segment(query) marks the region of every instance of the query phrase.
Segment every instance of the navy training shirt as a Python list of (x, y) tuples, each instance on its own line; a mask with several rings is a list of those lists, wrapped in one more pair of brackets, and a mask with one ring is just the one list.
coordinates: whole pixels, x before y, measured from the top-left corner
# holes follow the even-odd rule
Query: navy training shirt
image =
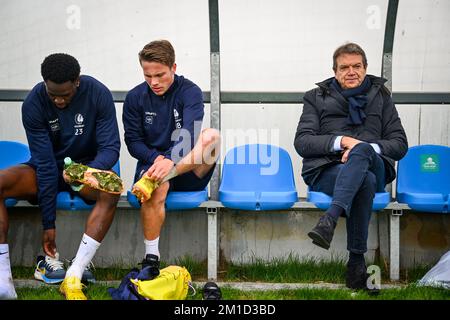
[(90, 76), (82, 75), (80, 79), (80, 84), (70, 103), (63, 109), (57, 108), (50, 99), (46, 91), (44, 82), (38, 83), (27, 96), (22, 106), (22, 119), (31, 153), (30, 163), (36, 167), (38, 190), (38, 202), (41, 209), (44, 230), (55, 228), (56, 210), (56, 198), (58, 191), (58, 178), (62, 173), (65, 157), (71, 157), (73, 161), (85, 164), (96, 169), (111, 169), (119, 158), (120, 140), (115, 108), (111, 92), (102, 83)]
[(125, 140), (129, 153), (138, 160), (135, 179), (140, 175), (142, 170), (147, 170), (159, 155), (169, 158), (176, 163), (190, 152), (199, 135), (204, 114), (204, 108), (202, 91), (197, 85), (182, 76), (174, 75), (174, 81), (167, 91), (161, 96), (156, 95), (145, 81), (128, 92), (124, 101), (122, 118), (125, 132)]

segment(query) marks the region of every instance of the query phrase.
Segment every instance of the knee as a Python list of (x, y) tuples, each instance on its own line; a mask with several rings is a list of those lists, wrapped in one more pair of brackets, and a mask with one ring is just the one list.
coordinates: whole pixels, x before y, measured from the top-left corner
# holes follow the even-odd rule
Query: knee
[(202, 141), (203, 147), (206, 147), (212, 144), (218, 145), (219, 144), (221, 140), (220, 136), (220, 132), (216, 129), (212, 128), (207, 128), (202, 130)]
[(151, 198), (148, 202), (148, 205), (152, 208), (161, 208), (165, 206), (165, 197), (159, 197), (154, 195), (153, 194)]
[(353, 147), (349, 154), (349, 156), (353, 154), (362, 154), (366, 155), (371, 156), (374, 154), (375, 154), (375, 150), (373, 148), (369, 143), (368, 143), (363, 142), (359, 143)]
[(149, 201), (148, 201), (147, 205), (153, 208), (159, 208), (164, 207), (166, 198), (167, 198), (167, 194), (169, 189), (169, 182), (166, 182), (160, 186), (156, 189), (154, 191)]
[(372, 146), (368, 143), (362, 143), (357, 144), (353, 147), (348, 156), (350, 158), (348, 159), (353, 158), (364, 159), (368, 161), (371, 161), (372, 157), (377, 154), (376, 153)]
[(120, 197), (120, 195), (116, 194), (112, 194), (105, 192), (100, 192), (97, 200), (100, 204), (106, 207), (108, 207), (108, 209), (116, 208), (118, 202)]

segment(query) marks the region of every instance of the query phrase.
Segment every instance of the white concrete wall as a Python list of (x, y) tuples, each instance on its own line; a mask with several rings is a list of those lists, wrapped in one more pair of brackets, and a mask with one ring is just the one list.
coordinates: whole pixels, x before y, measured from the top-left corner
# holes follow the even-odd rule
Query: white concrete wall
[(1, 0), (0, 16), (0, 88), (31, 88), (36, 82), (41, 81), (40, 64), (47, 55), (56, 52), (66, 52), (73, 55), (79, 60), (82, 72), (96, 77), (112, 90), (129, 90), (144, 79), (139, 66), (137, 54), (144, 45), (152, 40), (163, 38), (170, 39), (175, 48), (179, 66), (178, 71), (182, 74), (186, 74), (204, 90), (209, 90), (209, 57), (208, 4), (207, 0), (170, 0), (166, 1), (144, 0), (135, 0), (127, 2), (116, 0), (104, 1), (75, 0), (71, 1), (66, 0), (54, 1), (50, 0), (32, 1), (23, 0), (13, 1)]
[[(165, 225), (160, 236), (160, 251), (162, 260), (171, 263), (176, 263), (177, 259), (188, 256), (198, 261), (207, 261), (207, 218), (204, 210), (191, 210), (189, 211), (172, 211), (167, 214)], [(135, 266), (142, 261), (145, 250), (139, 210), (118, 208), (112, 224), (93, 260), (97, 267), (115, 266), (130, 267)], [(10, 211), (10, 224), (8, 240), (11, 250), (11, 260), (13, 265), (28, 266), (35, 266), (37, 255), (42, 254), (41, 241), (41, 216), (36, 208), (12, 207)], [(85, 222), (89, 214), (89, 211), (58, 211), (56, 224), (57, 236), (56, 242), (61, 259), (71, 259), (76, 255), (84, 229)]]
[[(221, 231), (220, 236), (221, 256), (235, 263), (248, 263), (258, 259), (269, 261), (286, 258), (290, 253), (303, 259), (332, 260), (346, 260), (348, 256), (347, 245), (346, 219), (339, 219), (331, 245), (329, 250), (319, 249), (306, 234), (316, 225), (321, 214), (320, 210), (309, 211), (267, 212), (257, 212), (229, 210), (225, 210), (221, 217)], [(373, 261), (379, 248), (378, 231), (378, 214), (373, 214), (370, 221), (369, 227), (366, 257), (367, 261)]]
[[(0, 89), (30, 89), (41, 80), (40, 65), (46, 55), (56, 52), (67, 52), (78, 58), (83, 73), (94, 76), (113, 90), (129, 90), (143, 80), (137, 57), (138, 51), (150, 40), (165, 38), (173, 43), (177, 56), (178, 72), (197, 83), (205, 91), (210, 91), (208, 0), (136, 0), (129, 2), (114, 0), (105, 1), (69, 0), (54, 1), (0, 0)], [(305, 1), (288, 0), (276, 1), (238, 0), (219, 0), (221, 64), (221, 90), (226, 91), (305, 91), (315, 87), (314, 83), (332, 76), (332, 54), (335, 48), (346, 41), (356, 41), (364, 48), (368, 57), (368, 73), (380, 75), (387, 6), (388, 0), (340, 1), (327, 0)], [(395, 36), (393, 59), (393, 91), (450, 91), (450, 19), (446, 16), (450, 10), (450, 1), (426, 0), (400, 1)], [(306, 242), (296, 242), (315, 221), (316, 217), (308, 213), (292, 213), (275, 223), (272, 215), (247, 219), (238, 217), (234, 214), (224, 217), (224, 238), (223, 251), (227, 259), (249, 258), (253, 250), (263, 257), (275, 256), (289, 251), (308, 252), (312, 249)], [(252, 105), (244, 104), (222, 105), (221, 124), (224, 137), (222, 155), (237, 142), (235, 133), (253, 130), (257, 133), (255, 142), (267, 142), (279, 145), (288, 151), (293, 161), (299, 195), (304, 197), (306, 188), (300, 176), (301, 162), (293, 147), (293, 139), (302, 108), (301, 103), (288, 105), (264, 104)], [(398, 110), (407, 134), (410, 146), (428, 143), (450, 145), (450, 105), (398, 105)], [(26, 142), (20, 114), (20, 103), (0, 102), (0, 139)], [(271, 252), (263, 234), (251, 233), (252, 223), (260, 223), (262, 228), (275, 228), (281, 221), (289, 225), (300, 226), (299, 233), (281, 243), (272, 242)], [(131, 187), (135, 161), (128, 153), (122, 138), (121, 169), (127, 188)], [(345, 251), (344, 233), (340, 232), (335, 244), (337, 252)], [(124, 130), (121, 121), (122, 104), (116, 103), (121, 136)], [(375, 250), (378, 242), (371, 231), (370, 250)], [(242, 225), (246, 231), (236, 235), (236, 223)], [(207, 105), (204, 126), (209, 126), (209, 105)], [(371, 230), (376, 230), (377, 220), (371, 223)], [(206, 252), (193, 250), (202, 257)], [(15, 228), (23, 226), (17, 220)], [(206, 232), (203, 227), (194, 232)]]
[(398, 15), (396, 24), (393, 61), (393, 91), (449, 91), (450, 87), (450, 20), (448, 16), (450, 9), (450, 2), (435, 0), (410, 0), (406, 1), (399, 1)]

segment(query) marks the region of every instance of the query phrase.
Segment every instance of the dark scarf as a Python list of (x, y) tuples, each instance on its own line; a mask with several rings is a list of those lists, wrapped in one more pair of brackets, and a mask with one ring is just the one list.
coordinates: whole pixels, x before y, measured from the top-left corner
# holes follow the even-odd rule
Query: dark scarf
[(353, 125), (360, 125), (366, 120), (366, 116), (363, 110), (367, 103), (367, 94), (372, 84), (368, 76), (366, 76), (364, 80), (359, 87), (354, 88), (350, 89), (342, 89), (340, 85), (334, 77), (331, 84), (343, 97), (347, 99), (349, 103), (349, 107), (348, 124)]

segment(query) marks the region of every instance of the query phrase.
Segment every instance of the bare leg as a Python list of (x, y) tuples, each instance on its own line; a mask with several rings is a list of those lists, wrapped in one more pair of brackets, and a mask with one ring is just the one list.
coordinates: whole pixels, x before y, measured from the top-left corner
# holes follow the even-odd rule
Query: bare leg
[(0, 171), (0, 243), (6, 243), (9, 223), (6, 207), (3, 201), (7, 198), (31, 199), (37, 196), (37, 183), (35, 170), (29, 166), (25, 165), (18, 165)]
[[(84, 187), (80, 192), (81, 197), (97, 201), (87, 220), (83, 236), (75, 258), (66, 273), (66, 277), (62, 285), (62, 291), (67, 292), (71, 288), (67, 289), (68, 284), (73, 282), (77, 285), (73, 286), (77, 293), (76, 294), (78, 298), (86, 299), (79, 286), (79, 281), (82, 277), (84, 271), (91, 261), (110, 227), (113, 220), (117, 203), (120, 195), (111, 194), (88, 187)], [(66, 299), (72, 299), (66, 294)]]
[(214, 129), (204, 129), (201, 133), (194, 147), (172, 170), (163, 180), (164, 182), (159, 187), (154, 190), (150, 200), (142, 202), (141, 211), (141, 216), (145, 241), (157, 241), (153, 244), (149, 245), (151, 250), (157, 245), (161, 230), (165, 220), (165, 202), (169, 188), (168, 179), (188, 172), (193, 171), (197, 177), (201, 178), (205, 176), (215, 164), (219, 155), (220, 145), (220, 135), (218, 131)]
[(147, 201), (142, 203), (141, 212), (141, 218), (143, 226), (144, 238), (148, 240), (153, 240), (159, 237), (161, 229), (165, 219), (165, 202), (169, 188), (169, 183), (165, 182), (158, 188), (154, 192), (151, 198)]
[(85, 233), (92, 238), (99, 242), (103, 240), (112, 223), (115, 213), (116, 208), (120, 195), (111, 194), (93, 189), (89, 187), (84, 187), (80, 192), (81, 196), (87, 199), (94, 200), (96, 201), (95, 205), (88, 218), (86, 222)]
[(11, 197), (25, 199), (31, 199), (36, 196), (37, 191), (35, 170), (30, 167), (25, 165), (18, 165), (0, 171), (0, 253), (0, 300), (7, 299), (16, 299), (17, 297), (13, 283), (11, 270), (9, 248), (7, 241), (7, 236), (9, 225), (8, 216), (4, 200)]
[(201, 178), (207, 174), (214, 165), (218, 158), (220, 153), (220, 135), (218, 131), (211, 128), (207, 128), (202, 131), (194, 147), (181, 161), (176, 164), (175, 168), (178, 175), (191, 171), (195, 173), (197, 177)]

